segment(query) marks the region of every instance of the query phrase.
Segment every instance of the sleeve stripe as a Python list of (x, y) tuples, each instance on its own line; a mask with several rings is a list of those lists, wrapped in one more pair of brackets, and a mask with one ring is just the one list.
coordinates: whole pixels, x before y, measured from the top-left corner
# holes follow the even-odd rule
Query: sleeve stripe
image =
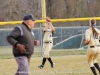
[(21, 33), (21, 37), (23, 35), (23, 31), (21, 26), (16, 26), (20, 29)]

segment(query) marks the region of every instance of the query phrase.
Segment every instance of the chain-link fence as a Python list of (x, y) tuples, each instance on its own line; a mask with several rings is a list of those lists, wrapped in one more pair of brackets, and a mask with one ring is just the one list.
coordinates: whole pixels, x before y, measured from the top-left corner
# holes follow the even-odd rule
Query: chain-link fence
[[(61, 22), (57, 23), (53, 23), (54, 26), (56, 31), (55, 32), (53, 36), (54, 37), (53, 40), (53, 49), (57, 50), (61, 49), (59, 50), (66, 49), (81, 49), (79, 48), (83, 49), (85, 48), (84, 41), (83, 42), (84, 34), (86, 29), (90, 27), (88, 26), (76, 26), (78, 25), (74, 26), (76, 25), (72, 26), (67, 26), (66, 27), (67, 23), (59, 23)], [(36, 46), (35, 48), (40, 51), (41, 51), (42, 54), (42, 43), (44, 34), (43, 29), (44, 28), (42, 24), (41, 23), (39, 24), (34, 25), (36, 26), (36, 27), (32, 29), (35, 35), (35, 39), (38, 40), (39, 40), (39, 46)], [(11, 47), (10, 43), (9, 45), (6, 39), (6, 37), (16, 25), (15, 24), (12, 28), (8, 26), (4, 28), (0, 29), (0, 47)], [(98, 26), (96, 27), (100, 29), (100, 27)], [(58, 24), (61, 26), (57, 27)], [(62, 25), (65, 25), (63, 28)], [(77, 24), (79, 23), (74, 23)]]

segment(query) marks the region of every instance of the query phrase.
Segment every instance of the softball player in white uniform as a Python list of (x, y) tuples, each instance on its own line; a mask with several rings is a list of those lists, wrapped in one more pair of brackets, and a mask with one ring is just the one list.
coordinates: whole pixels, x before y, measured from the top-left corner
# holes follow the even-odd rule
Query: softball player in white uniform
[(44, 18), (46, 19), (46, 25), (44, 29), (44, 33), (43, 44), (43, 48), (44, 52), (43, 56), (42, 65), (38, 66), (40, 69), (43, 68), (47, 58), (50, 63), (52, 68), (54, 68), (54, 62), (53, 64), (51, 57), (50, 59), (49, 53), (52, 48), (53, 44), (53, 39), (52, 35), (55, 31), (55, 29), (52, 24), (49, 17)]
[[(88, 45), (88, 50), (87, 50), (87, 59), (88, 59), (88, 63), (89, 63), (90, 68), (92, 71), (94, 75), (97, 75), (96, 71), (95, 71), (95, 67), (96, 67), (100, 74), (100, 68), (98, 64), (96, 59), (99, 53), (100, 47), (99, 47), (99, 38), (100, 38), (99, 34), (100, 35), (100, 31), (97, 28), (95, 28), (95, 25), (96, 25), (96, 20), (95, 19), (92, 19), (90, 20), (90, 28), (85, 31), (85, 40), (84, 43)], [(94, 66), (95, 66), (95, 67)]]

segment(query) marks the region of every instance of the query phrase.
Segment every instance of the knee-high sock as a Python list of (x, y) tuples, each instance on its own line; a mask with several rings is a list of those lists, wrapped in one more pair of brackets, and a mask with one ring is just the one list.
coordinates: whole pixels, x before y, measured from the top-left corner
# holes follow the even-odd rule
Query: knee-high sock
[(92, 71), (94, 75), (98, 75), (97, 74), (94, 67), (90, 67), (90, 68)]
[(95, 63), (94, 65), (97, 69), (99, 72), (100, 74), (100, 68), (98, 64), (99, 63)]
[(49, 56), (48, 61), (52, 64), (53, 64), (52, 60)]
[(44, 65), (46, 61), (46, 58), (43, 58), (42, 63), (42, 65)]

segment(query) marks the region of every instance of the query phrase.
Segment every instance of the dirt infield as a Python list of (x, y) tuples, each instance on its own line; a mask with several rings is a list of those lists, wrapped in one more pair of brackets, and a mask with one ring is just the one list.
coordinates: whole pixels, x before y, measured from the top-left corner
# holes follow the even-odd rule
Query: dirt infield
[[(92, 75), (92, 73), (88, 65), (86, 55), (68, 55), (64, 56), (52, 56), (52, 58), (55, 63), (55, 68), (51, 68), (49, 62), (47, 61), (43, 69), (39, 69), (37, 66), (41, 64), (42, 58), (43, 57), (34, 57), (31, 59), (30, 66), (30, 75)], [(1, 66), (0, 71), (0, 75), (14, 75), (15, 71), (16, 73), (17, 65), (14, 59), (0, 59), (0, 68)], [(100, 55), (98, 58), (98, 63), (100, 63), (100, 59), (99, 61)], [(96, 69), (97, 73), (98, 73), (98, 72)]]

